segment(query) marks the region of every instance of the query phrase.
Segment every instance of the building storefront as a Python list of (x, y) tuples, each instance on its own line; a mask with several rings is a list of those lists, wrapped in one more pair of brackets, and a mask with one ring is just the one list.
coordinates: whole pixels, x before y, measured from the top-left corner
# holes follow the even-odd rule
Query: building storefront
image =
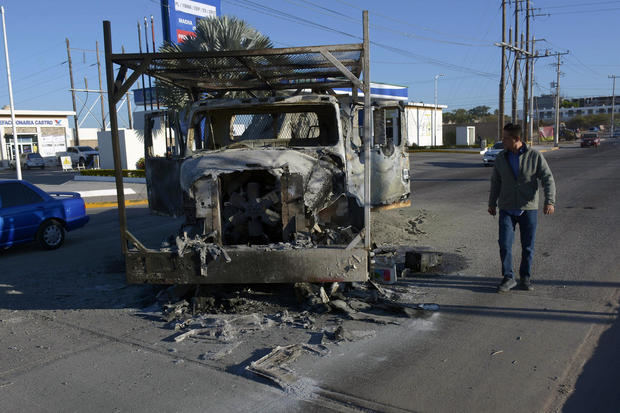
[[(74, 115), (74, 111), (51, 111), (15, 110), (17, 141), (19, 153), (27, 153), (34, 152), (39, 153), (44, 157), (52, 157), (58, 152), (65, 151), (67, 147), (71, 145), (72, 137), (72, 132), (69, 126), (68, 117)], [(9, 161), (14, 158), (14, 144), (12, 123), (10, 110), (2, 109), (0, 113), (0, 166), (7, 166)]]

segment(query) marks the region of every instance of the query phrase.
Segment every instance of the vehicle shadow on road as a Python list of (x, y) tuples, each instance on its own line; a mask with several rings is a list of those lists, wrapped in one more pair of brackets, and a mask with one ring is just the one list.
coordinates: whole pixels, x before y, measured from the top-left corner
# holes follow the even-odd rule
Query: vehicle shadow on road
[(620, 347), (620, 319), (616, 318), (612, 326), (602, 334), (594, 353), (585, 365), (577, 381), (574, 391), (564, 405), (562, 411), (566, 413), (618, 411), (620, 404), (620, 393), (617, 388), (620, 381), (620, 359), (617, 352)]
[[(18, 245), (0, 252), (0, 309), (13, 310), (54, 310), (141, 308), (153, 303), (158, 288), (150, 285), (130, 285), (126, 283), (125, 266), (120, 250), (120, 235), (116, 208), (92, 214), (90, 223), (79, 230), (68, 232), (64, 243), (59, 249), (51, 251), (42, 250), (36, 243)], [(168, 224), (168, 218), (150, 215), (146, 209), (127, 208), (129, 226), (135, 235), (148, 246), (155, 246), (162, 240), (162, 234), (171, 234), (176, 223)]]

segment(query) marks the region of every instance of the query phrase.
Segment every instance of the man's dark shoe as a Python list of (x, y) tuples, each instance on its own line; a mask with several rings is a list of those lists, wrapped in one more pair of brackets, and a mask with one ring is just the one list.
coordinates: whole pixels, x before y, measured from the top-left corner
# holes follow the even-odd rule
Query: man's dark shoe
[(498, 287), (498, 292), (501, 293), (507, 292), (516, 286), (517, 284), (514, 278), (504, 277), (503, 281), (502, 282)]
[(530, 277), (521, 277), (520, 282), (520, 288), (523, 290), (529, 291), (533, 291), (535, 289), (534, 288), (530, 280)]

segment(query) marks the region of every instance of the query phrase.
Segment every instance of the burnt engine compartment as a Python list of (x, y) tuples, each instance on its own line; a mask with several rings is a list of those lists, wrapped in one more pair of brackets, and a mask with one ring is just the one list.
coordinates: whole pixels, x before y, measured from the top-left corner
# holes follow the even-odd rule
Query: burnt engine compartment
[[(196, 181), (189, 192), (184, 195), (184, 203), (186, 220), (179, 233), (184, 239), (199, 238), (206, 242), (216, 243), (220, 245), (265, 245), (283, 243), (290, 243), (302, 246), (347, 244), (357, 235), (363, 226), (363, 208), (352, 198), (342, 193), (334, 195), (333, 190), (342, 188), (338, 181), (342, 179), (341, 175), (318, 175), (308, 181), (315, 181), (314, 188), (308, 191), (309, 185), (301, 174), (291, 173), (286, 168), (280, 176), (268, 170), (247, 170), (221, 174), (214, 179), (209, 175)], [(310, 199), (313, 207), (306, 206)]]
[(244, 171), (224, 175), (220, 177), (221, 195), (221, 214), (222, 244), (227, 245), (250, 244), (266, 244), (273, 242), (283, 241), (281, 189), (277, 178), (266, 171)]

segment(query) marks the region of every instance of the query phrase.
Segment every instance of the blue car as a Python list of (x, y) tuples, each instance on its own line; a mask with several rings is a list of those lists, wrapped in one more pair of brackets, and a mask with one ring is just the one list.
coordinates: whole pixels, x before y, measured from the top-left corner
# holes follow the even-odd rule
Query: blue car
[(84, 226), (90, 219), (86, 214), (84, 201), (78, 193), (70, 192), (52, 192), (48, 193), (28, 182), (21, 180), (0, 180), (0, 248), (7, 248), (13, 245), (36, 240), (45, 249), (52, 250), (61, 246), (64, 241), (65, 231), (70, 231)]

